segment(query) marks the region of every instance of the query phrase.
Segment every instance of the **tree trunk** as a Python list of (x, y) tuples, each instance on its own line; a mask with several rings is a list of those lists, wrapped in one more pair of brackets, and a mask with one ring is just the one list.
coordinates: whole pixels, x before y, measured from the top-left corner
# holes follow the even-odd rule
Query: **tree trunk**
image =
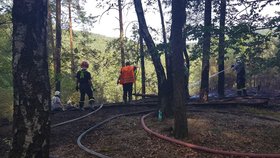
[(48, 29), (49, 27), (48, 34), (48, 38), (49, 38), (48, 40), (49, 44), (47, 45), (50, 45), (49, 54), (50, 52), (53, 56), (53, 63), (54, 69), (55, 71), (55, 66), (56, 64), (54, 58), (55, 60), (55, 47), (54, 38), (52, 22), (52, 17), (50, 8), (50, 4), (48, 2)]
[(190, 96), (189, 91), (189, 77), (190, 63), (189, 58), (186, 47), (186, 37), (183, 36), (183, 47), (184, 45), (183, 49), (185, 60), (185, 74), (184, 72), (185, 76), (185, 77), (186, 86), (185, 87), (187, 99), (189, 99)]
[(155, 70), (157, 75), (158, 87), (158, 92), (160, 104), (162, 107), (166, 107), (167, 101), (167, 90), (168, 90), (166, 86), (167, 82), (166, 83), (166, 78), (164, 70), (160, 60), (160, 56), (156, 49), (155, 44), (148, 30), (148, 29), (144, 15), (144, 12), (142, 6), (141, 0), (134, 0), (134, 3), (137, 16), (139, 24), (139, 28), (142, 34), (148, 49), (148, 51), (151, 56)]
[(225, 80), (224, 65), (225, 46), (225, 25), (226, 7), (226, 0), (221, 0), (220, 13), (220, 23), (219, 40), (219, 47), (218, 64), (218, 71), (221, 72), (218, 76), (218, 93), (219, 97), (224, 97)]
[[(167, 44), (166, 32), (165, 28), (165, 24), (163, 12), (161, 2), (162, 1), (158, 0), (158, 3), (160, 15), (162, 28), (162, 32), (164, 47), (165, 59), (166, 65), (166, 69), (167, 85), (166, 83), (167, 89), (172, 89), (172, 78), (171, 74), (172, 72), (171, 59)], [(172, 91), (167, 91), (168, 101), (165, 108), (163, 106), (164, 112), (167, 116), (169, 116), (173, 115), (172, 106), (171, 108), (172, 96)]]
[(184, 0), (179, 0), (175, 1), (172, 1), (172, 14), (171, 37), (171, 44), (172, 66), (172, 75), (173, 94), (174, 120), (174, 134), (175, 138), (184, 138), (187, 134), (187, 127), (186, 114), (185, 105), (186, 99), (185, 82), (184, 67), (183, 48), (184, 44), (183, 43), (183, 36), (182, 32), (186, 19), (186, 14), (185, 10), (186, 6), (186, 1)]
[(69, 33), (70, 43), (70, 47), (71, 63), (71, 75), (74, 80), (75, 78), (76, 72), (77, 70), (77, 66), (75, 65), (77, 65), (75, 61), (75, 56), (73, 46), (73, 34), (72, 23), (71, 6), (72, 0), (68, 0), (68, 4), (69, 18)]
[(145, 83), (146, 79), (145, 72), (145, 61), (144, 54), (143, 43), (143, 39), (142, 34), (139, 29), (139, 34), (140, 38), (139, 36), (140, 49), (140, 53), (141, 67), (141, 72), (142, 88), (142, 99), (146, 98), (145, 97), (144, 95), (146, 94), (146, 87)]
[(56, 63), (55, 68), (55, 89), (56, 91), (60, 91), (61, 87), (61, 0), (56, 0), (56, 50), (55, 59)]
[(13, 141), (11, 150), (9, 156), (11, 158), (36, 157), (49, 158), (49, 146), (50, 124), (49, 112), (50, 106), (50, 89), (48, 69), (47, 35), (48, 0), (14, 0), (13, 3), (12, 17), (13, 21), (13, 39), (12, 43), (13, 57), (13, 77), (14, 99), (13, 131)]
[(118, 0), (119, 17), (120, 33), (120, 42), (121, 58), (121, 63), (123, 67), (125, 64), (124, 45), (124, 36), (123, 23), (122, 8), (122, 0)]
[(166, 64), (166, 69), (167, 79), (171, 78), (171, 73), (172, 69), (170, 65), (171, 65), (170, 61), (171, 63), (170, 55), (167, 48), (167, 40), (166, 35), (165, 24), (162, 8), (161, 2), (162, 1), (158, 0), (158, 3), (160, 15), (162, 30), (163, 41), (164, 47), (165, 58)]
[(209, 85), (209, 67), (210, 51), (211, 33), (211, 0), (205, 0), (205, 5), (204, 22), (204, 26), (203, 45), (203, 51), (202, 68), (201, 79), (200, 96), (200, 100), (203, 101), (208, 101)]

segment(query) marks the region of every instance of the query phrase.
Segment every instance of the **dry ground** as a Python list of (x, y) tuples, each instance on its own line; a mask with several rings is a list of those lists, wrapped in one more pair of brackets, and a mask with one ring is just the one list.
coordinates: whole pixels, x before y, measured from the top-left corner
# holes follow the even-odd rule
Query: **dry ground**
[[(267, 109), (262, 109), (238, 106), (224, 108), (202, 107), (189, 106), (187, 114), (188, 128), (189, 137), (183, 141), (211, 148), (229, 151), (264, 153), (280, 153), (280, 122), (270, 119), (265, 117), (280, 119), (280, 113), (279, 108)], [(113, 120), (95, 130), (90, 132), (82, 139), (82, 143), (87, 147), (95, 151), (114, 158), (180, 158), (184, 157), (197, 158), (203, 158), (207, 157), (214, 158), (223, 156), (200, 152), (165, 141), (146, 133), (143, 129), (140, 123), (141, 114), (134, 116), (124, 116)], [(105, 119), (120, 113), (144, 110), (151, 108), (138, 105), (140, 106), (105, 108), (93, 115), (81, 120), (59, 127), (52, 129), (51, 134), (51, 140), (50, 155), (53, 157), (70, 158), (79, 158), (94, 157), (79, 148), (76, 143), (78, 137), (82, 132)], [(148, 117), (146, 121), (147, 126), (153, 130), (165, 135), (172, 137), (172, 129), (173, 119), (166, 119), (160, 123), (155, 117)], [(53, 124), (83, 115), (90, 111), (79, 112), (81, 111), (67, 111), (56, 113), (51, 116)], [(4, 128), (8, 131), (4, 131), (2, 126), (0, 136), (1, 140), (0, 144), (1, 146), (0, 155), (7, 156), (8, 146), (10, 140), (9, 127)]]

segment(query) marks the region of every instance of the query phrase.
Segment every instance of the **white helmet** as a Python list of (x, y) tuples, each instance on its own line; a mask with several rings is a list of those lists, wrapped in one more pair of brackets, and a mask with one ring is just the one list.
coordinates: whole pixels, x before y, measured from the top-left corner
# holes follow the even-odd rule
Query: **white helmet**
[(60, 92), (59, 91), (55, 91), (55, 95), (58, 96), (60, 95)]

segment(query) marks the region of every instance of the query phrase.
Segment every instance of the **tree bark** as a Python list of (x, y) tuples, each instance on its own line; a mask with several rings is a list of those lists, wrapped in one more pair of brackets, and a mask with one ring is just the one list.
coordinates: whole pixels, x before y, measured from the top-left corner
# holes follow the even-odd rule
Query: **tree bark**
[(190, 95), (189, 94), (189, 74), (190, 66), (190, 62), (186, 47), (186, 38), (183, 34), (183, 44), (184, 48), (183, 46), (183, 51), (185, 59), (185, 74), (184, 72), (185, 76), (185, 80), (187, 81), (185, 81), (186, 83), (185, 87), (187, 99), (189, 99)]
[(52, 17), (50, 8), (50, 4), (48, 0), (48, 29), (49, 27), (48, 32), (48, 39), (49, 37), (48, 41), (49, 43), (48, 45), (50, 46), (49, 50), (49, 54), (51, 53), (53, 56), (53, 65), (54, 67), (53, 67), (55, 71), (55, 67), (56, 64), (54, 58), (55, 60), (55, 47), (54, 38), (52, 22)]
[(75, 78), (75, 77), (77, 70), (77, 65), (76, 67), (77, 63), (75, 61), (75, 56), (73, 46), (73, 36), (72, 21), (71, 6), (72, 0), (68, 0), (68, 4), (69, 20), (69, 32), (70, 48), (71, 64), (71, 75), (74, 80)]
[(125, 66), (125, 57), (124, 53), (125, 55), (124, 50), (124, 36), (123, 23), (122, 8), (122, 0), (118, 0), (118, 3), (119, 17), (120, 33), (120, 42), (121, 58), (121, 62), (122, 66)]
[(139, 26), (139, 28), (143, 36), (145, 42), (147, 46), (149, 54), (150, 54), (154, 65), (157, 76), (158, 86), (158, 91), (159, 99), (161, 107), (166, 107), (167, 101), (167, 90), (168, 90), (166, 86), (167, 82), (166, 83), (166, 78), (164, 70), (160, 60), (160, 56), (156, 49), (155, 44), (148, 30), (148, 29), (144, 15), (144, 12), (142, 6), (141, 0), (134, 0), (135, 10), (137, 15)]
[(162, 1), (158, 0), (158, 3), (160, 15), (162, 30), (163, 41), (164, 47), (165, 58), (166, 64), (166, 69), (167, 79), (171, 78), (171, 73), (172, 69), (170, 65), (172, 64), (170, 63), (171, 61), (169, 53), (167, 47), (167, 40), (166, 35), (165, 24), (163, 12), (161, 2)]
[(221, 0), (220, 13), (220, 24), (219, 41), (219, 47), (218, 64), (218, 71), (221, 72), (218, 76), (218, 93), (219, 97), (224, 97), (225, 79), (224, 68), (224, 64), (225, 46), (225, 25), (226, 7), (226, 0)]
[[(165, 24), (163, 12), (161, 2), (162, 1), (158, 0), (158, 3), (160, 15), (162, 30), (163, 41), (164, 47), (165, 58), (166, 66), (166, 70), (167, 84), (166, 82), (167, 89), (172, 89), (172, 77), (171, 72), (172, 74), (172, 68), (171, 59), (167, 44), (166, 32), (165, 28)], [(169, 116), (173, 115), (172, 106), (171, 108), (172, 96), (172, 91), (167, 91), (168, 101), (166, 105), (166, 107), (163, 107), (165, 115)]]
[(204, 26), (203, 45), (203, 51), (202, 68), (201, 79), (200, 96), (200, 100), (203, 101), (208, 101), (209, 85), (209, 67), (210, 51), (211, 33), (211, 8), (212, 8), (211, 4), (211, 0), (205, 0), (205, 5), (204, 22)]
[(174, 118), (174, 134), (175, 138), (182, 138), (186, 137), (187, 133), (187, 128), (186, 113), (185, 106), (186, 100), (185, 81), (185, 77), (184, 73), (185, 69), (184, 67), (183, 48), (184, 44), (183, 43), (183, 27), (185, 23), (186, 19), (186, 14), (185, 10), (186, 6), (186, 1), (184, 0), (173, 0), (172, 3), (172, 15), (171, 36), (171, 40), (172, 70), (172, 74), (173, 80), (172, 78), (173, 92), (173, 96)]
[(141, 81), (142, 85), (142, 99), (146, 98), (145, 97), (144, 95), (146, 94), (146, 87), (145, 80), (146, 82), (145, 69), (145, 61), (144, 54), (143, 39), (142, 34), (139, 29), (139, 34), (140, 38), (139, 36), (140, 49), (140, 53), (141, 67), (141, 77), (142, 83)]
[(9, 156), (10, 158), (39, 157), (45, 158), (49, 157), (49, 146), (50, 124), (49, 112), (50, 106), (50, 89), (48, 69), (47, 35), (48, 0), (14, 0), (13, 3), (12, 17), (13, 21), (13, 39), (12, 43), (13, 57), (13, 77), (14, 99), (13, 131), (13, 141), (11, 150)]
[(60, 91), (61, 87), (61, 35), (62, 37), (61, 32), (61, 0), (56, 0), (56, 50), (55, 59), (56, 63), (55, 68), (55, 89), (56, 91)]

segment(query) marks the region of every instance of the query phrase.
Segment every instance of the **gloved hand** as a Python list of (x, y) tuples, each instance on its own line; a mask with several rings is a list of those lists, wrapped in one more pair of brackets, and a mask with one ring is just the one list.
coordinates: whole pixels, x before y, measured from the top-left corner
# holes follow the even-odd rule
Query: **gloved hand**
[(77, 84), (76, 89), (76, 91), (79, 91), (79, 86)]

